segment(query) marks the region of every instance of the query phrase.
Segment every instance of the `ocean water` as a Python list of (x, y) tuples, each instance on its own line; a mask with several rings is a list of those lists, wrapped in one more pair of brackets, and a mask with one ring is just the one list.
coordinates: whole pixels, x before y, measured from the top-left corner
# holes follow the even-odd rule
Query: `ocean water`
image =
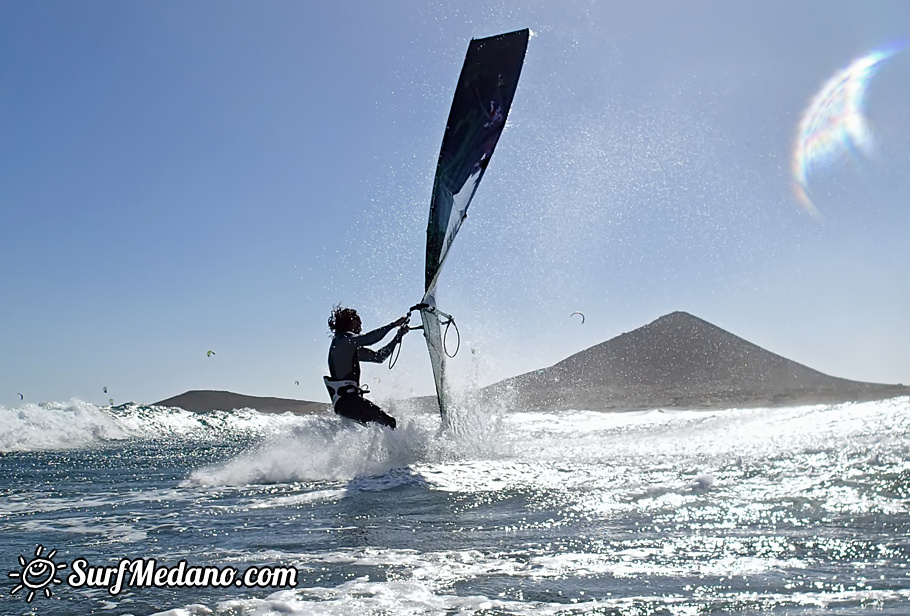
[[(134, 406), (100, 408), (78, 401), (0, 409), (0, 561), (4, 581), (0, 610), (3, 614), (332, 615), (526, 615), (910, 614), (910, 398), (876, 402), (787, 408), (601, 413), (572, 410), (548, 413), (505, 412), (475, 407), (460, 413), (453, 429), (442, 431), (437, 417), (398, 411), (400, 430), (356, 427), (329, 416), (262, 415), (248, 410), (199, 416), (176, 409)], [(181, 568), (254, 575), (253, 587), (237, 586), (229, 576), (221, 585), (200, 586), (201, 577), (167, 588), (165, 573), (178, 582)], [(149, 576), (115, 589), (116, 575), (104, 569), (149, 564), (164, 572), (157, 586)]]

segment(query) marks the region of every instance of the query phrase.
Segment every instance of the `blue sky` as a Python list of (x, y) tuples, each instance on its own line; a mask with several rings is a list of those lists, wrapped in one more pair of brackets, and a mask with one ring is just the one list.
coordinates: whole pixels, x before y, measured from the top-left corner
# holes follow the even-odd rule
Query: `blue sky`
[[(459, 382), (484, 384), (547, 365), (678, 309), (689, 312), (775, 352), (838, 377), (910, 384), (910, 286), (907, 196), (910, 192), (910, 54), (902, 51), (887, 61), (868, 89), (867, 114), (876, 138), (876, 154), (834, 164), (812, 181), (821, 221), (807, 215), (793, 196), (789, 159), (801, 113), (822, 82), (859, 55), (910, 39), (910, 4), (841, 2), (465, 3), (133, 2), (7, 2), (0, 5), (0, 185), (0, 285), (4, 289), (0, 339), (0, 404), (71, 399), (153, 402), (191, 389), (223, 389), (246, 394), (323, 400), (328, 310), (338, 301), (360, 308), (367, 328), (394, 320), (422, 295), (426, 218), (438, 148), (468, 40), (530, 26), (534, 34), (507, 128), (440, 279), (439, 305), (455, 315), (464, 341), (452, 368)], [(417, 333), (408, 336), (396, 370), (373, 366), (365, 375), (379, 398), (433, 391), (424, 342)], [(586, 313), (585, 325), (568, 317), (575, 309)]]

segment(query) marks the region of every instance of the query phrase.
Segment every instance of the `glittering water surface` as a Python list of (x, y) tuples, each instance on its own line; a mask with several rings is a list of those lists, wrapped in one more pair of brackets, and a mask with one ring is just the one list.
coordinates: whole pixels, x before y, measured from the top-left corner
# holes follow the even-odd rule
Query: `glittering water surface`
[(102, 409), (78, 402), (0, 410), (0, 553), (8, 572), (19, 569), (18, 556), (32, 557), (38, 544), (68, 563), (82, 556), (97, 566), (115, 566), (121, 559), (154, 558), (166, 565), (294, 566), (299, 574), (293, 589), (127, 588), (114, 597), (105, 588), (77, 589), (61, 583), (28, 603), (9, 578), (0, 606), (9, 614), (531, 614), (907, 614), (910, 608), (910, 399), (899, 398), (881, 402), (797, 408), (604, 414), (571, 410), (555, 413), (462, 413), (455, 432), (439, 433), (438, 418), (398, 411), (402, 428), (394, 432), (344, 425), (333, 417), (264, 416), (250, 411), (203, 416), (172, 409), (133, 407)]

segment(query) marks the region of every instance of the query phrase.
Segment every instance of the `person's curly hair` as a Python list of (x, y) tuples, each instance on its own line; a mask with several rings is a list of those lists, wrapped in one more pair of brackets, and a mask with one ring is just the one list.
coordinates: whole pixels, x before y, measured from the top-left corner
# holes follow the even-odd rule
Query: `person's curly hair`
[(333, 308), (330, 316), (328, 320), (328, 326), (330, 330), (336, 333), (343, 332), (352, 331), (354, 320), (360, 317), (355, 309), (344, 307), (337, 303)]

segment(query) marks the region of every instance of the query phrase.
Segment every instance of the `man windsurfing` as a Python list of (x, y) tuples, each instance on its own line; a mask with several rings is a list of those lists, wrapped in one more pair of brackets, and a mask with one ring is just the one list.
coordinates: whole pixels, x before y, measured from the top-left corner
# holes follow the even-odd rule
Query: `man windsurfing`
[[(360, 386), (360, 361), (381, 363), (388, 357), (407, 332), (407, 317), (402, 317), (387, 325), (361, 335), (361, 320), (356, 310), (336, 305), (328, 320), (328, 326), (334, 334), (328, 356), (329, 375), (324, 380), (332, 400), (335, 413), (343, 417), (357, 421), (365, 425), (372, 422), (395, 429), (397, 421), (375, 404), (362, 396), (369, 391)], [(391, 342), (377, 351), (366, 347), (379, 342), (396, 326), (399, 330)]]

